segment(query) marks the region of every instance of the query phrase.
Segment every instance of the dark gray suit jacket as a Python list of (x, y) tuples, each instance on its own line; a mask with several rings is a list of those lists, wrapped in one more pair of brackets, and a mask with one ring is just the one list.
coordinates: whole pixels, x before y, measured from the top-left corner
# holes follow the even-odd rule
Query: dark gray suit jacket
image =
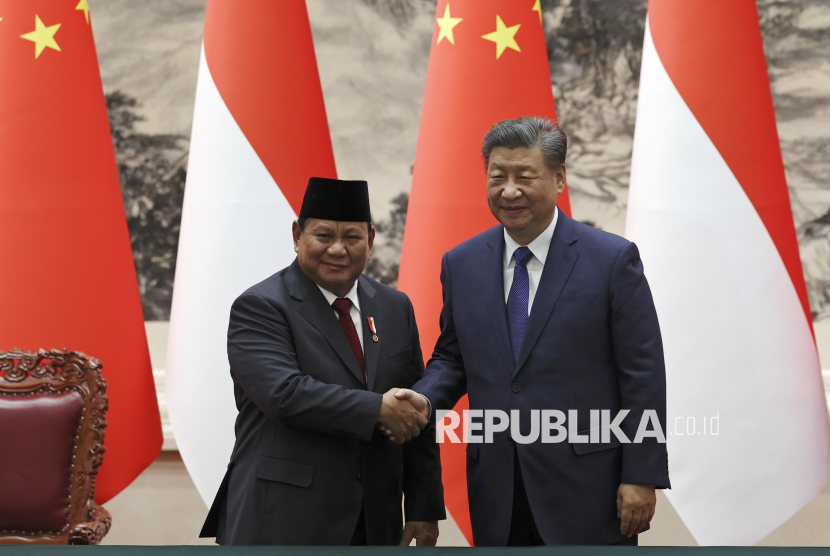
[[(445, 518), (439, 451), (430, 425), (418, 438), (402, 446), (388, 441), (375, 429), (383, 392), (393, 387), (410, 387), (423, 375), (424, 366), (412, 304), (406, 295), (361, 275), (358, 282), (367, 384), (341, 325), (316, 285), (304, 274), (296, 262), (243, 293), (232, 305), (228, 336), (228, 352), (238, 413), (235, 427), (236, 441), (229, 467), (200, 535), (204, 537), (216, 536), (218, 544), (348, 545), (363, 506), (369, 544), (398, 544), (402, 528), (401, 492), (405, 493), (406, 521), (431, 521)], [(373, 341), (366, 317), (373, 317), (379, 341)]]

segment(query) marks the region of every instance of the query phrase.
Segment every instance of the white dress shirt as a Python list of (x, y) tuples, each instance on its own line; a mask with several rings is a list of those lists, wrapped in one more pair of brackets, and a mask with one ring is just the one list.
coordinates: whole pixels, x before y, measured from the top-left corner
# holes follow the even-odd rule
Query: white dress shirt
[[(352, 305), (350, 309), (350, 315), (355, 326), (362, 349), (364, 347), (363, 336), (363, 332), (358, 292), (358, 280), (356, 280), (353, 286), (345, 297), (351, 300)], [(330, 306), (339, 296), (323, 288), (318, 283), (318, 287), (325, 297)], [(339, 313), (332, 307), (332, 312), (339, 322)]]
[[(528, 314), (530, 314), (535, 295), (541, 278), (551, 242), (558, 219), (558, 207), (555, 207), (555, 213), (550, 225), (527, 246), (533, 255), (526, 265), (529, 279), (529, 291)], [(513, 280), (515, 263), (514, 252), (521, 246), (504, 230), (505, 247), (503, 265), (504, 298), (506, 305)]]

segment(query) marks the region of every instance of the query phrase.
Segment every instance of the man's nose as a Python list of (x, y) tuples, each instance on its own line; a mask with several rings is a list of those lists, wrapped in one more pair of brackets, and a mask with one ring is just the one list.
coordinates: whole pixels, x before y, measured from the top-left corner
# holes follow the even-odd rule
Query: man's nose
[(346, 255), (346, 250), (342, 242), (337, 241), (329, 247), (328, 252), (330, 256), (335, 256), (337, 257)]
[(521, 191), (517, 186), (516, 182), (511, 179), (506, 184), (502, 192), (502, 197), (507, 198), (505, 199), (513, 200), (521, 196)]

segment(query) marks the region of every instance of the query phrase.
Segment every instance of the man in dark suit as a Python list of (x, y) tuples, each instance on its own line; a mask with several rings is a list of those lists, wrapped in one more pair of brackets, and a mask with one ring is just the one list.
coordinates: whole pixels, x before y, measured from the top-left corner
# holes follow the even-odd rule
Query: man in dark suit
[[(394, 398), (395, 385), (413, 385), (423, 374), (424, 367), (413, 309), (406, 295), (361, 275), (371, 254), (373, 239), (367, 183), (311, 178), (298, 220), (292, 225), (297, 259), (288, 267), (244, 292), (232, 305), (228, 336), (228, 353), (239, 415), (235, 424), (236, 441), (227, 472), (203, 528), (201, 537), (216, 536), (218, 544), (348, 545), (407, 544), (415, 537), (418, 545), (434, 545), (438, 534), (437, 521), (445, 518), (438, 447), (431, 434), (420, 434), (427, 420), (408, 403)], [(376, 428), (377, 424), (394, 433), (401, 444), (389, 443)], [(402, 516), (402, 492), (405, 496), (406, 525)]]
[[(590, 410), (609, 410), (612, 420), (619, 410), (631, 410), (620, 426), (629, 440), (635, 440), (643, 413), (651, 409), (665, 432), (665, 371), (661, 338), (656, 312), (635, 244), (571, 219), (558, 210), (555, 203), (565, 184), (566, 136), (555, 122), (540, 118), (522, 118), (497, 123), (485, 137), (482, 148), (487, 174), (487, 195), (491, 211), (501, 224), (446, 252), (442, 262), (441, 277), (444, 298), (440, 336), (424, 377), (411, 389), (397, 393), (426, 415), (451, 408), (467, 393), (471, 409), (519, 411), (521, 437), (530, 434), (532, 410), (577, 410), (576, 431), (585, 435), (591, 427)], [(665, 444), (649, 436), (640, 443), (621, 443), (615, 434), (603, 443), (545, 442), (519, 443), (508, 430), (495, 433), (493, 443), (468, 443), (467, 476), (471, 519), (475, 545), (634, 544), (655, 513), (655, 488), (670, 488)]]

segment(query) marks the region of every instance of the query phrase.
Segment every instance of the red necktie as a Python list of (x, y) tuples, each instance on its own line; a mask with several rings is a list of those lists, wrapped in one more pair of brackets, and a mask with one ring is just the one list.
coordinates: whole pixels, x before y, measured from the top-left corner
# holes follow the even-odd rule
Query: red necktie
[(338, 298), (332, 303), (332, 307), (336, 310), (339, 315), (339, 320), (341, 325), (344, 330), (353, 350), (360, 368), (366, 380), (364, 357), (362, 348), (358, 334), (350, 314), (352, 303), (350, 299), (346, 298)]

